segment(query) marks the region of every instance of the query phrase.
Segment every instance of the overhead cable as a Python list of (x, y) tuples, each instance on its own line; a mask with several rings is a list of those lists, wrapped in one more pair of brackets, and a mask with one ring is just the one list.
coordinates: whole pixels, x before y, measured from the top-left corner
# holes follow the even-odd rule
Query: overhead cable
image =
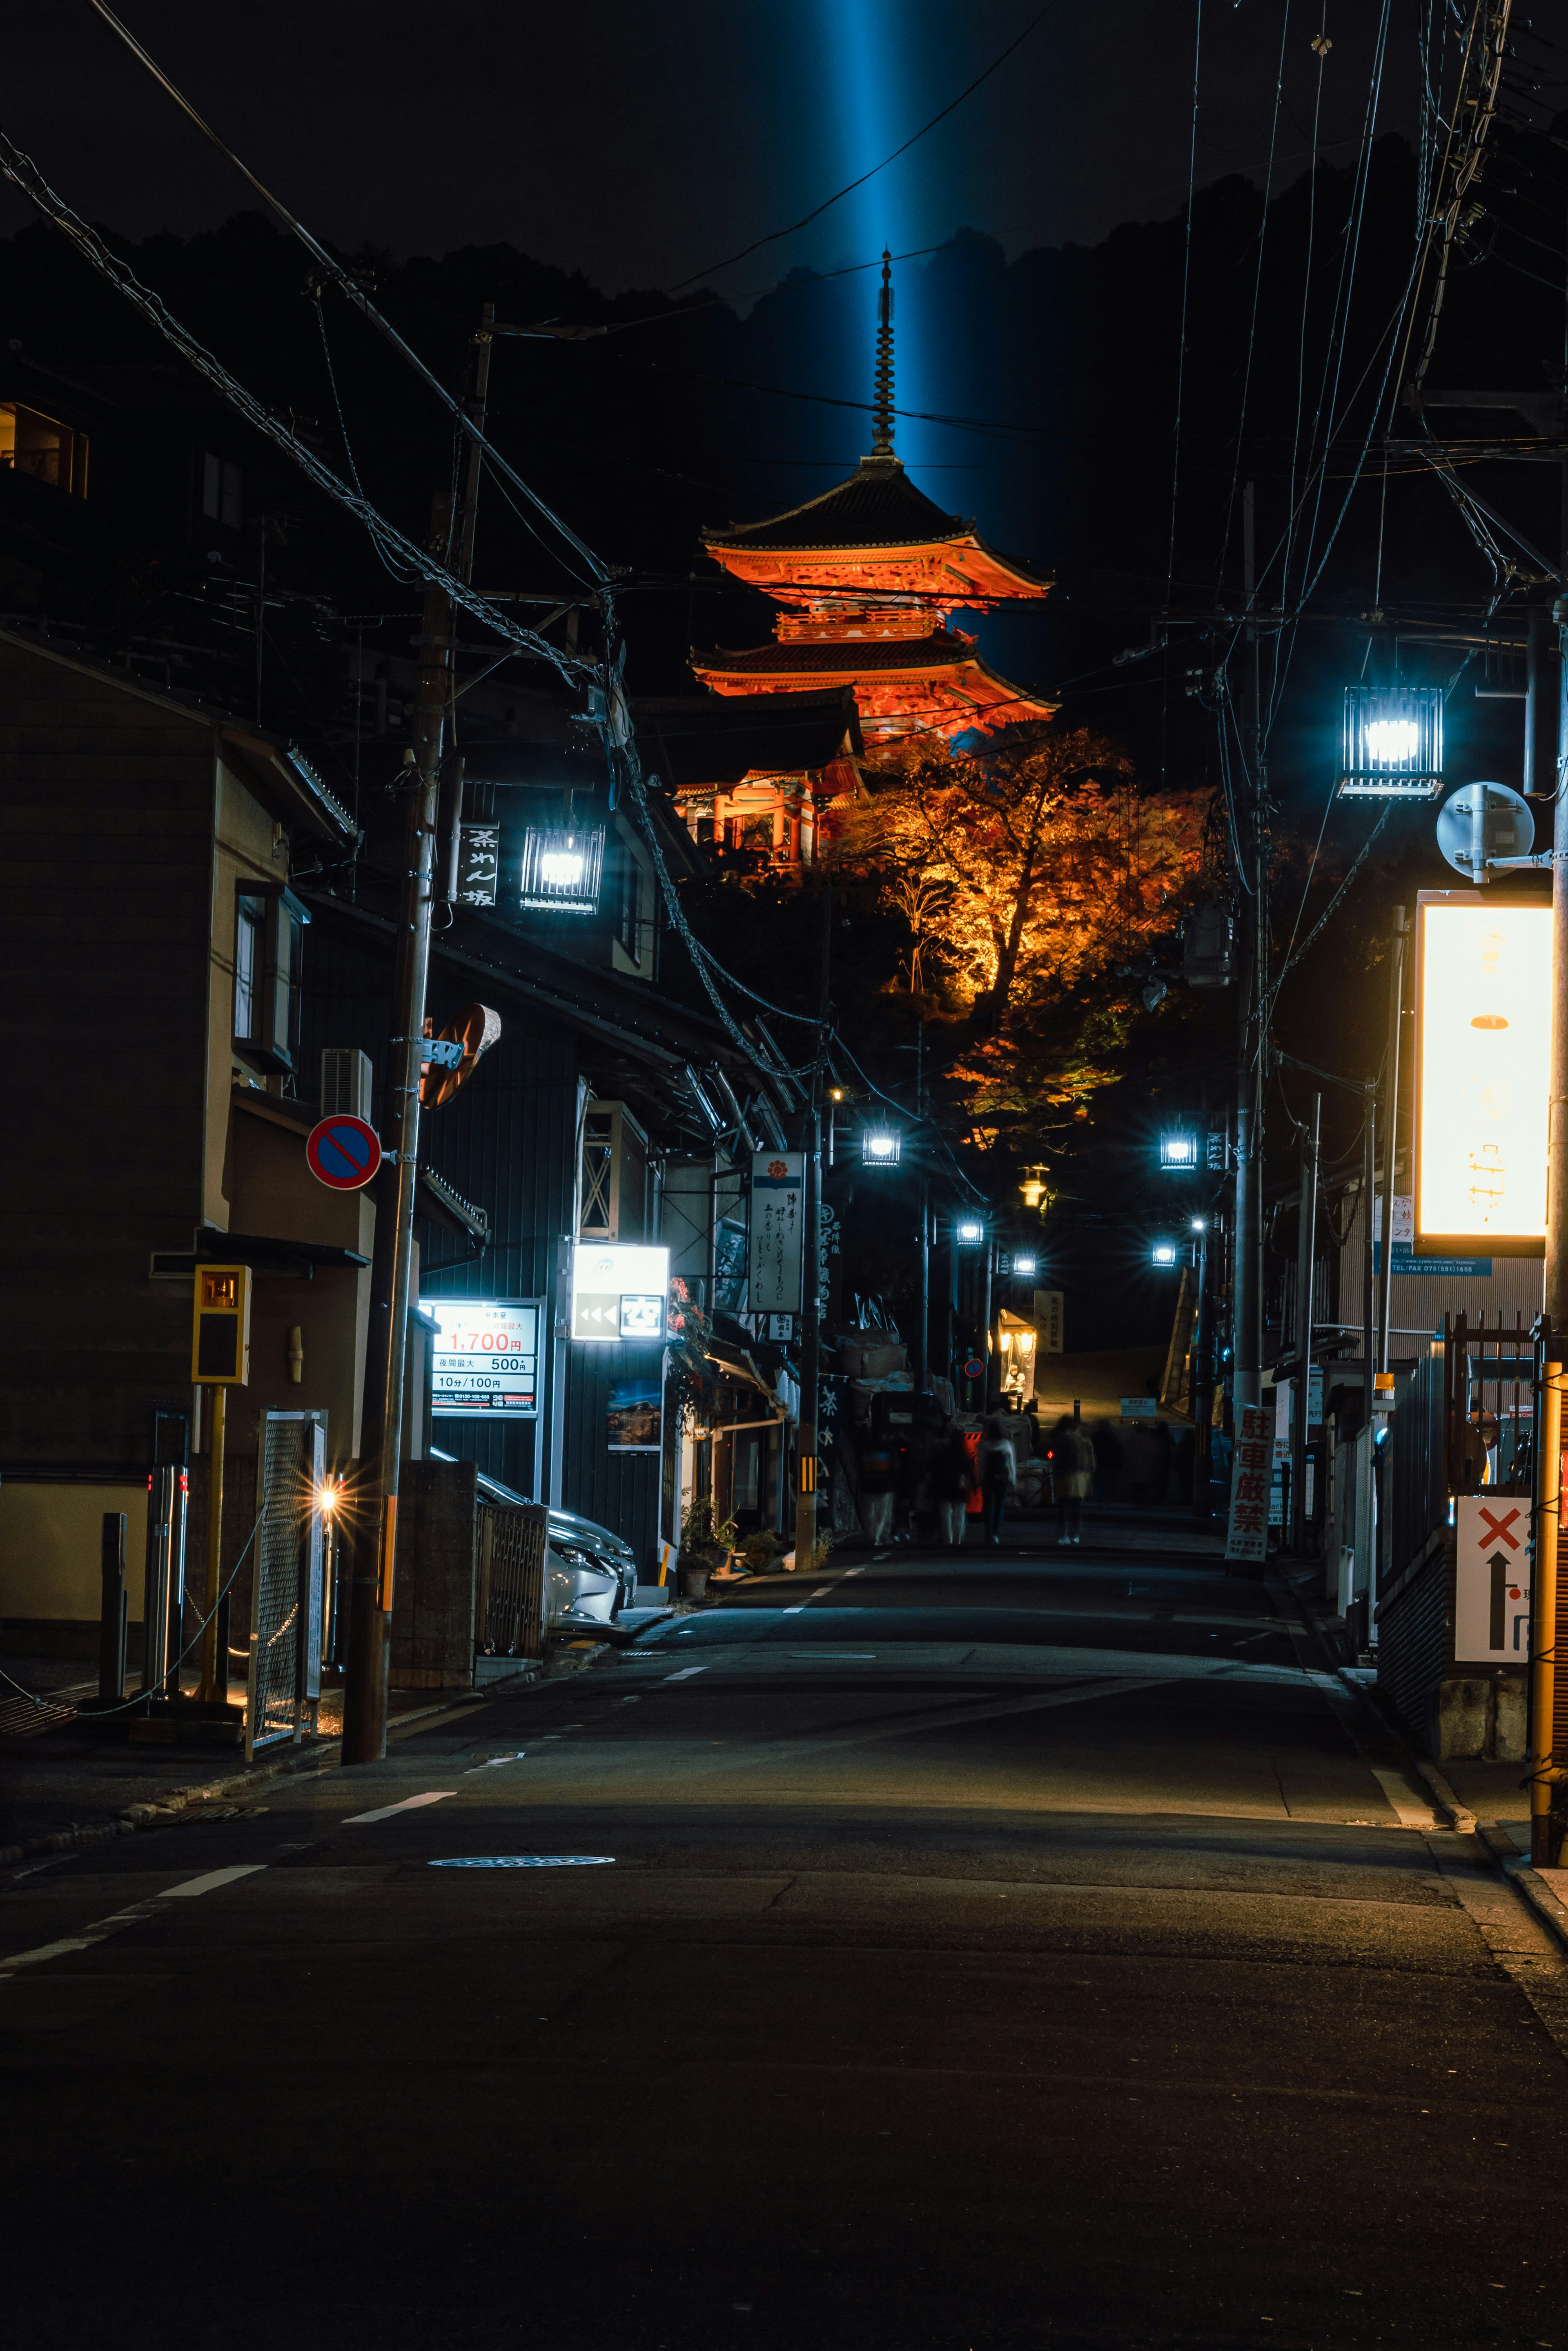
[(1056, 0), (1046, 0), (1046, 5), (1041, 8), (1020, 33), (980, 75), (892, 153), (827, 198), (793, 224), (764, 235), (739, 251), (698, 271), (665, 291), (672, 295), (718, 271), (725, 269), (764, 246), (795, 234), (879, 173), (922, 140), (999, 70), (1002, 65), (1020, 47), (1056, 5)]
[(0, 172), (69, 239), (85, 259), (152, 325), (156, 331), (256, 430), (281, 449), (316, 486), (357, 517), (379, 546), (394, 551), (409, 569), (429, 584), (440, 585), (453, 603), (519, 649), (547, 662), (574, 687), (597, 674), (592, 665), (565, 653), (539, 634), (518, 624), (437, 559), (400, 532), (361, 495), (353, 490), (252, 394), (168, 311), (161, 298), (140, 281), (129, 266), (110, 253), (94, 230), (78, 217), (46, 181), (35, 162), (0, 130)]
[(400, 353), (453, 416), (459, 425), (588, 566), (600, 583), (610, 578), (609, 569), (496, 450), (464, 408), (369, 299), (359, 284), (260, 180), (205, 120), (129, 29), (101, 0), (87, 2), (196, 128), (227, 159), (323, 267), (354, 307)]

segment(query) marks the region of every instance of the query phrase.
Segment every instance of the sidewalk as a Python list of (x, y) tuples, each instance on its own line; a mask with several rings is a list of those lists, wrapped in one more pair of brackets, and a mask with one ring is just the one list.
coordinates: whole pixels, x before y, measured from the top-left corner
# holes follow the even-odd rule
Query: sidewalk
[[(0, 1692), (0, 1863), (43, 1851), (55, 1838), (80, 1844), (118, 1833), (132, 1806), (187, 1806), (198, 1792), (213, 1791), (212, 1802), (244, 1803), (245, 1788), (286, 1770), (326, 1768), (337, 1760), (342, 1725), (340, 1688), (323, 1692), (317, 1737), (266, 1747), (247, 1772), (243, 1748), (141, 1745), (88, 1734), (74, 1721), (74, 1700), (96, 1693), (97, 1679), (83, 1680), (81, 1660), (5, 1656)], [(389, 1695), (390, 1729), (472, 1699), (474, 1692), (394, 1689)], [(50, 1702), (42, 1710), (16, 1689), (14, 1683)], [(234, 1683), (230, 1695), (241, 1699), (244, 1686)]]

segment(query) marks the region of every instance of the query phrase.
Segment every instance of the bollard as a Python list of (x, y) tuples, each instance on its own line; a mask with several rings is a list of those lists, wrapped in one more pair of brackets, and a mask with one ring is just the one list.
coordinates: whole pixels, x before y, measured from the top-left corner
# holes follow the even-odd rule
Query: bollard
[(99, 1698), (104, 1705), (119, 1705), (123, 1698), (126, 1665), (128, 1596), (125, 1585), (125, 1513), (107, 1512), (102, 1515), (101, 1541), (101, 1593)]

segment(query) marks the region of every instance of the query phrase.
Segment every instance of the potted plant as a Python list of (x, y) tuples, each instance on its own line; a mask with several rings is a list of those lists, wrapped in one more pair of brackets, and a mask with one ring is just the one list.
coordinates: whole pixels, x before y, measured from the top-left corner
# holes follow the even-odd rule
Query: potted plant
[(679, 1579), (681, 1596), (699, 1600), (706, 1596), (709, 1576), (724, 1563), (735, 1541), (736, 1529), (732, 1520), (715, 1522), (711, 1498), (699, 1498), (689, 1506), (682, 1517)]

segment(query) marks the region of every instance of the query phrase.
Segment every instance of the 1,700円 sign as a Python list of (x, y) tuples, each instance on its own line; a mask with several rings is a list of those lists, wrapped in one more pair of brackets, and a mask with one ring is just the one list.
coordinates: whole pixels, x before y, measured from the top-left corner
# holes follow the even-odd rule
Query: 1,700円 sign
[(480, 1301), (421, 1296), (421, 1309), (434, 1317), (438, 1327), (433, 1344), (432, 1409), (437, 1416), (483, 1415), (533, 1418), (538, 1415), (538, 1341), (542, 1306), (540, 1300)]

